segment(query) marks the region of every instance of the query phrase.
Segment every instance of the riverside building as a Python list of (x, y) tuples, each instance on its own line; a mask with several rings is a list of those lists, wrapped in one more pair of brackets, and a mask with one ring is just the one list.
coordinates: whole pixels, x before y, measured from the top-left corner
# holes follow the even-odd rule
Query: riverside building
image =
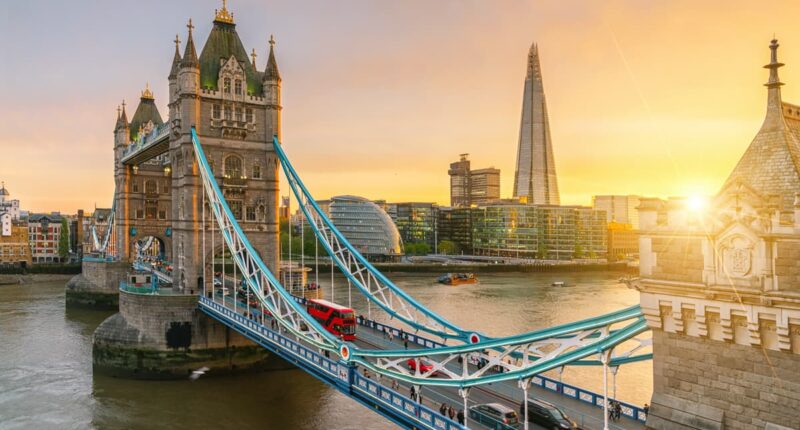
[(388, 261), (397, 260), (403, 254), (402, 243), (398, 230), (387, 213), (376, 204), (362, 197), (354, 196), (337, 196), (332, 198), (329, 207), (331, 219), (335, 226), (360, 253), (369, 259), (375, 261)]

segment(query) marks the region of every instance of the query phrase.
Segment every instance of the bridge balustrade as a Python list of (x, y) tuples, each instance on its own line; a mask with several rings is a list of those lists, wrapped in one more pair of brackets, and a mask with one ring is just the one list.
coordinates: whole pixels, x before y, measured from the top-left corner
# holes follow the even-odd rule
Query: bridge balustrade
[(464, 430), (463, 426), (454, 421), (442, 416), (433, 410), (407, 398), (400, 393), (370, 379), (359, 375), (355, 367), (326, 357), (298, 342), (271, 330), (262, 324), (208, 298), (199, 297), (200, 308), (209, 315), (264, 347), (269, 349), (286, 360), (302, 368), (318, 378), (348, 394), (355, 394), (358, 400), (368, 406), (383, 408), (385, 413), (399, 414), (406, 420), (417, 422), (423, 427), (444, 430)]

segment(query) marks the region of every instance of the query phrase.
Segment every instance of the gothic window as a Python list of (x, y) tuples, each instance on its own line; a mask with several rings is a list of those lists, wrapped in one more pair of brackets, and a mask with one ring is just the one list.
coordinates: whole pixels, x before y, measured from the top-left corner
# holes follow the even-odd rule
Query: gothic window
[(144, 210), (142, 209), (137, 209), (136, 212), (136, 218), (139, 219), (143, 219), (144, 217)]
[(256, 221), (256, 212), (255, 207), (251, 206), (247, 206), (246, 209), (246, 221)]
[(247, 108), (246, 111), (246, 121), (249, 123), (253, 123), (254, 121), (253, 111), (252, 108)]
[(161, 220), (165, 220), (166, 218), (166, 211), (164, 210), (160, 210), (158, 213), (158, 219)]
[(236, 79), (235, 82), (235, 94), (237, 95), (241, 95), (242, 93), (242, 81), (238, 79)]
[(236, 117), (236, 121), (241, 122), (242, 120), (242, 110), (241, 108), (237, 108), (235, 112)]
[(231, 107), (225, 107), (224, 110), (224, 118), (225, 120), (230, 121), (232, 116), (231, 109)]
[(139, 186), (138, 181), (133, 181), (133, 186), (132, 186), (134, 194), (139, 192)]
[(162, 185), (162, 192), (163, 194), (167, 194), (169, 191), (169, 182), (163, 182)]
[(242, 201), (236, 200), (231, 200), (229, 202), (230, 204), (230, 208), (233, 214), (235, 219), (240, 220), (242, 219)]
[(253, 166), (252, 173), (252, 177), (255, 179), (261, 179), (261, 168), (260, 164), (254, 164)]
[(153, 180), (147, 180), (145, 183), (145, 193), (150, 194), (156, 194), (158, 193), (157, 188), (157, 183)]
[(157, 206), (155, 202), (148, 202), (146, 205), (145, 218), (149, 220), (153, 220), (156, 219), (157, 215)]
[(224, 162), (224, 173), (226, 177), (231, 178), (239, 178), (243, 175), (242, 166), (242, 160), (239, 156), (231, 155), (226, 158)]
[(226, 78), (223, 79), (223, 92), (226, 94), (230, 94), (231, 92), (231, 79), (226, 77)]
[(220, 119), (221, 115), (221, 109), (220, 105), (216, 104), (214, 105), (213, 106), (213, 118), (216, 119)]

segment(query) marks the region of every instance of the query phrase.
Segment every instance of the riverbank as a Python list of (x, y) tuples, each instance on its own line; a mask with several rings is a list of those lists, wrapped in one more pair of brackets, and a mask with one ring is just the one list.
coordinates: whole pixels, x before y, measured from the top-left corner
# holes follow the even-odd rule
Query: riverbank
[[(458, 264), (428, 263), (372, 263), (377, 269), (384, 272), (433, 273), (461, 272), (476, 273), (564, 273), (587, 272), (618, 272), (622, 274), (638, 274), (638, 267), (630, 267), (625, 263), (595, 263), (539, 264), (494, 264), (480, 263)], [(330, 272), (330, 264), (318, 264), (320, 272)], [(313, 270), (315, 266), (313, 260), (306, 260), (305, 265)]]
[(67, 281), (74, 275), (68, 274), (48, 274), (42, 273), (40, 274), (0, 274), (0, 285), (6, 285), (29, 284), (40, 282), (59, 281)]

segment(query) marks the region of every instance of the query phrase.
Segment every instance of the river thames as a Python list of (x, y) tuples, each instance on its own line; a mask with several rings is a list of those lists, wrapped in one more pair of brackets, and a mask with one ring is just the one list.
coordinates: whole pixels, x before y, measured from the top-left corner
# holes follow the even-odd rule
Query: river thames
[[(277, 371), (228, 377), (203, 377), (196, 381), (136, 381), (110, 378), (92, 373), (92, 332), (111, 312), (64, 308), (64, 280), (0, 287), (0, 429), (199, 429), (203, 428), (348, 429), (389, 429), (394, 427), (383, 418), (299, 370)], [(551, 273), (480, 273), (480, 285), (451, 287), (435, 284), (436, 274), (388, 274), (398, 285), (427, 306), (460, 326), (472, 328), (494, 336), (515, 334), (602, 314), (638, 303), (638, 293), (618, 283), (619, 273), (596, 272), (573, 274)], [(619, 399), (639, 405), (648, 402), (652, 388), (652, 369), (650, 361), (624, 366), (617, 375), (617, 391)], [(564, 382), (602, 392), (602, 372), (600, 368), (566, 369), (563, 375)], [(366, 307), (354, 290), (349, 294), (346, 282), (336, 278), (334, 300), (347, 305), (349, 296), (357, 311), (366, 315)], [(321, 274), (319, 281), (330, 299), (330, 275)], [(565, 281), (569, 287), (551, 287), (553, 281)]]

